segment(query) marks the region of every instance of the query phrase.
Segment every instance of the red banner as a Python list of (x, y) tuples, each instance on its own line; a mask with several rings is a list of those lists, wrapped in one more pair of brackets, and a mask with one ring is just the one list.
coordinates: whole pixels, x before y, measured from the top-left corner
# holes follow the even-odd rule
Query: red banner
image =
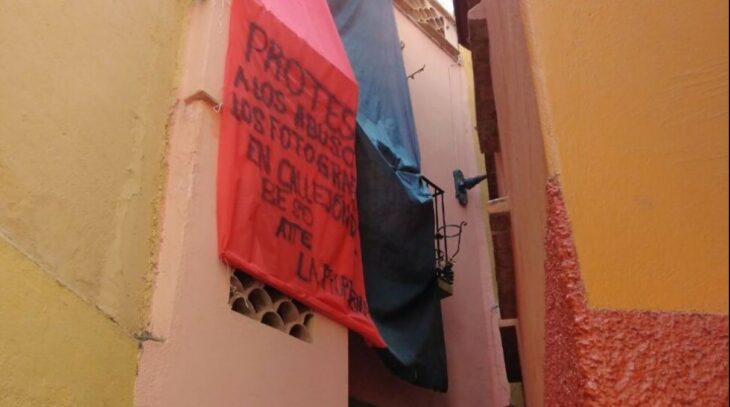
[[(344, 56), (344, 51), (324, 0), (310, 1), (324, 7), (307, 7), (309, 15), (287, 16), (299, 26), (297, 32), (292, 31), (273, 10), (255, 0), (237, 0), (233, 2), (226, 65), (218, 169), (218, 230), (220, 255), (223, 261), (252, 275), (360, 334), (374, 346), (383, 347), (384, 343), (369, 315), (363, 279), (356, 199), (356, 175), (354, 143), (357, 102), (357, 85), (348, 64), (338, 60), (337, 65), (317, 51), (310, 43), (329, 52), (339, 47), (339, 56)], [(313, 19), (313, 10), (321, 10), (328, 14)]]

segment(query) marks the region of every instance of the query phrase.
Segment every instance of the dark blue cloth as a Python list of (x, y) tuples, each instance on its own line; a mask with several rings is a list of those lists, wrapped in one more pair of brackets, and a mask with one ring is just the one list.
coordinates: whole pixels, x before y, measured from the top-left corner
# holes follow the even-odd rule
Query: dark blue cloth
[(407, 80), (391, 0), (328, 0), (359, 85), (356, 150), (358, 179), (357, 189), (362, 255), (367, 298), (371, 315), (387, 345), (386, 349), (377, 352), (384, 364), (400, 378), (416, 385), (439, 391), (446, 391), (448, 386), (445, 351), (439, 294), (434, 266), (434, 215), (433, 202), (428, 188), (421, 180), (419, 149)]
[(420, 154), (409, 91), (391, 0), (329, 0), (329, 5), (359, 84), (359, 101), (357, 122), (388, 164), (396, 171), (397, 176), (414, 198), (423, 201), (430, 199), (428, 191), (420, 181)]

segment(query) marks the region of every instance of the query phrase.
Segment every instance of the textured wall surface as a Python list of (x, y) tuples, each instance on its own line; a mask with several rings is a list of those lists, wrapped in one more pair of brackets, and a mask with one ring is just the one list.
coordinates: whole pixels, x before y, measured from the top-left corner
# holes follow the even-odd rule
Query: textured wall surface
[(0, 364), (1, 372), (0, 389), (0, 406), (52, 406), (65, 407), (88, 406), (131, 406), (137, 361), (137, 343), (106, 316), (57, 283), (33, 261), (14, 247), (0, 233)]
[(545, 404), (552, 406), (601, 406), (614, 405), (629, 406), (662, 405), (728, 406), (728, 317), (708, 314), (598, 310), (588, 309), (577, 255), (566, 208), (558, 182), (554, 179), (547, 185), (548, 207), (548, 228), (546, 240), (546, 347)]
[(608, 309), (728, 313), (728, 2), (724, 0), (609, 1), (523, 0), (522, 4), (548, 162), (551, 176), (559, 173), (573, 229), (589, 303), (592, 307)]
[(142, 327), (146, 310), (146, 287), (155, 254), (157, 203), (162, 180), (163, 157), (166, 141), (166, 125), (175, 75), (179, 38), (187, 2), (172, 0), (126, 2), (7, 1), (0, 8), (0, 231), (37, 261), (43, 269), (85, 300), (95, 305), (131, 332)]

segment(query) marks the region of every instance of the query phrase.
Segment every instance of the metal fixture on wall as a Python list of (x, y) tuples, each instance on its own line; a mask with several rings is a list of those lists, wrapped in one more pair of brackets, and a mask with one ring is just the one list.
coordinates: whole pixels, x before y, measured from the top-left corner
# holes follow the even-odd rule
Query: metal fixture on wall
[(409, 79), (415, 79), (415, 76), (420, 73), (424, 71), (426, 67), (425, 63), (421, 68), (411, 74), (406, 77)]
[(461, 170), (457, 169), (453, 171), (455, 191), (455, 195), (457, 199), (461, 206), (466, 206), (468, 202), (468, 198), (467, 191), (471, 189), (482, 181), (487, 179), (487, 175), (482, 175), (470, 178), (465, 178)]
[[(468, 223), (463, 221), (457, 225), (451, 224), (446, 224), (444, 198), (443, 198), (445, 191), (422, 175), (421, 179), (428, 187), (431, 193), (433, 199), (434, 219), (434, 236), (435, 268), (438, 285), (442, 298), (453, 295), (454, 272), (453, 268), (456, 256), (460, 250), (462, 230)], [(448, 239), (457, 238), (456, 245), (456, 249), (451, 253), (448, 246)]]
[[(447, 297), (453, 294), (454, 273), (453, 269), (456, 255), (460, 252), (461, 237), (464, 227), (467, 226), (467, 222), (463, 221), (459, 225), (451, 224), (447, 224), (437, 228), (436, 239), (437, 243), (442, 241), (445, 248), (447, 244), (447, 239), (457, 238), (456, 250), (452, 253), (448, 253), (447, 248), (442, 252), (437, 250), (437, 268), (436, 273), (439, 280), (439, 287), (442, 293), (442, 298)], [(455, 230), (453, 233), (449, 233), (449, 230)]]

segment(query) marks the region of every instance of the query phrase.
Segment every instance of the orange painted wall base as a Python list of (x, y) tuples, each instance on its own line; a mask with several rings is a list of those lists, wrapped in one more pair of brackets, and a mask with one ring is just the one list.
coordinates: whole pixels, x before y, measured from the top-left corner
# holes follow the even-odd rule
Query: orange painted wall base
[(670, 313), (666, 312), (593, 310), (588, 308), (578, 260), (569, 220), (558, 181), (555, 177), (547, 184), (548, 218), (546, 245), (545, 406), (676, 405), (728, 406), (728, 315)]

